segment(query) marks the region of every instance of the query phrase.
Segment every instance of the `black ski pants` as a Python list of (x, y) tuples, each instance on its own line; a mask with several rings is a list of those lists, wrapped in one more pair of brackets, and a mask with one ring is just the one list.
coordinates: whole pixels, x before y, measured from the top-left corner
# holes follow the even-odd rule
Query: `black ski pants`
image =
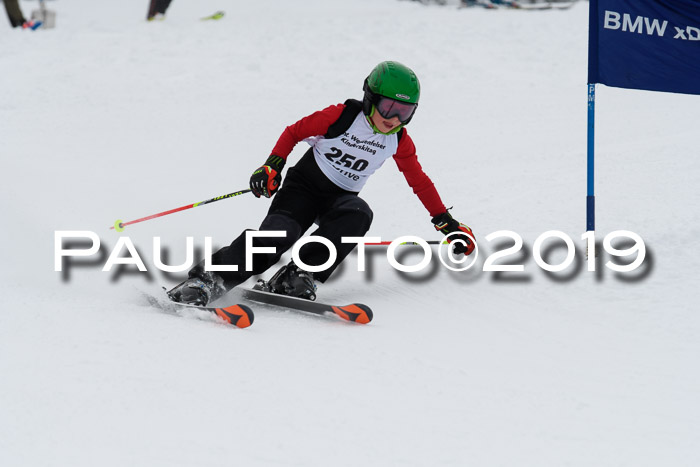
[(5, 9), (9, 20), (12, 27), (18, 27), (23, 25), (26, 20), (23, 15), (19, 5), (18, 0), (4, 0)]
[[(285, 237), (256, 237), (252, 243), (254, 247), (275, 247), (276, 253), (257, 253), (253, 255), (252, 271), (245, 271), (245, 231), (228, 246), (223, 248), (212, 255), (212, 265), (238, 265), (238, 271), (217, 271), (229, 289), (245, 281), (253, 275), (261, 274), (278, 262), (282, 254), (292, 247), (315, 222), (319, 226), (311, 235), (323, 237), (331, 241), (337, 251), (337, 258), (328, 269), (314, 273), (314, 278), (323, 283), (355, 247), (355, 243), (341, 243), (342, 237), (351, 236), (361, 237), (365, 235), (371, 225), (373, 214), (368, 204), (355, 193), (343, 190), (335, 185), (320, 171), (310, 149), (295, 167), (290, 168), (282, 186), (274, 197), (267, 214), (260, 226), (259, 231), (285, 231)], [(299, 250), (299, 258), (305, 264), (316, 266), (326, 263), (329, 258), (329, 252), (326, 246), (317, 242), (310, 242)], [(203, 262), (189, 273), (195, 276), (203, 267)]]
[(158, 13), (162, 14), (164, 15), (172, 0), (151, 0), (149, 4), (149, 8), (147, 18), (149, 19), (154, 17)]

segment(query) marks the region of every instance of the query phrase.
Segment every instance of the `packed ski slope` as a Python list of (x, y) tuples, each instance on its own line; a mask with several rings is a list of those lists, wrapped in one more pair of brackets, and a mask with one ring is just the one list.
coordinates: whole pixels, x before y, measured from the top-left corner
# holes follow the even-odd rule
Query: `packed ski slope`
[[(649, 251), (640, 271), (617, 275), (603, 265), (611, 258), (602, 252), (595, 272), (587, 272), (582, 235), (585, 227), (587, 3), (565, 11), (528, 12), (461, 9), (394, 0), (174, 1), (164, 22), (145, 23), (146, 0), (97, 1), (75, 0), (48, 3), (58, 13), (56, 30), (18, 31), (0, 23), (0, 128), (3, 266), (0, 279), (0, 464), (8, 466), (509, 466), (698, 466), (700, 317), (697, 313), (700, 221), (698, 97), (597, 88), (597, 240), (620, 228), (642, 236)], [(249, 174), (263, 162), (285, 126), (316, 110), (361, 94), (362, 80), (377, 62), (398, 60), (417, 70), (423, 89), (420, 107), (409, 127), (423, 164), (455, 217), (472, 226), (482, 249), (471, 271), (453, 274), (434, 260), (425, 272), (401, 275), (388, 264), (384, 249), (370, 252), (367, 272), (357, 272), (357, 255), (352, 255), (338, 277), (319, 288), (319, 300), (363, 302), (373, 307), (376, 319), (367, 326), (257, 306), (254, 326), (243, 330), (188, 315), (178, 318), (148, 307), (140, 292), (176, 282), (153, 267), (153, 237), (159, 236), (172, 264), (183, 263), (187, 235), (201, 249), (207, 235), (220, 246), (261, 221), (270, 201), (241, 196), (136, 225), (125, 229), (150, 270), (100, 271), (120, 235), (109, 229), (116, 219), (131, 220), (247, 187)], [(389, 241), (405, 234), (438, 239), (426, 212), (390, 160), (362, 192), (376, 214), (370, 234)], [(576, 266), (548, 276), (532, 259), (535, 239), (548, 230), (561, 230), (577, 243)], [(101, 238), (102, 255), (79, 260), (64, 273), (54, 271), (54, 232), (93, 231)], [(487, 243), (486, 235), (505, 229), (523, 237), (525, 250), (498, 262), (525, 265), (521, 273), (482, 272), (485, 258), (512, 243), (503, 238)], [(198, 20), (222, 8), (227, 16), (216, 23)], [(405, 250), (405, 264), (420, 261), (420, 252)], [(553, 265), (563, 260), (562, 248), (548, 258)], [(301, 144), (290, 157), (293, 162), (305, 151)]]

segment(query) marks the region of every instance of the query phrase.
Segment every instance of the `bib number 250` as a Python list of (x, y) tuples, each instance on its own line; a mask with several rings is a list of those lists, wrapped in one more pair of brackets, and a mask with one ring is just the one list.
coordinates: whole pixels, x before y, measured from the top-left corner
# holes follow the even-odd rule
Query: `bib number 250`
[(329, 152), (324, 154), (328, 160), (333, 162), (337, 165), (345, 167), (359, 172), (365, 170), (369, 163), (367, 160), (361, 159), (357, 159), (355, 156), (345, 153), (338, 148), (332, 147)]

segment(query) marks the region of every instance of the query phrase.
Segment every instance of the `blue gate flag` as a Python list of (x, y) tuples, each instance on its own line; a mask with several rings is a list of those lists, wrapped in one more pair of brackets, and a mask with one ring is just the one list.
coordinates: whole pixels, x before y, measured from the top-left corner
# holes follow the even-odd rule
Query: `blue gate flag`
[(588, 84), (599, 83), (614, 87), (691, 94), (700, 94), (700, 0), (590, 0), (589, 13), (589, 55)]

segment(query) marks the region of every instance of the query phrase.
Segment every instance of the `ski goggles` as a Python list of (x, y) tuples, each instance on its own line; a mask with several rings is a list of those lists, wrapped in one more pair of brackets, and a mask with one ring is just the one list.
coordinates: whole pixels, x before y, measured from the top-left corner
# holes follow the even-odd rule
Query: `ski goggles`
[(394, 117), (398, 117), (399, 121), (403, 123), (407, 122), (412, 116), (417, 108), (417, 104), (410, 103), (406, 103), (381, 96), (375, 107), (379, 114), (386, 119), (390, 119)]

